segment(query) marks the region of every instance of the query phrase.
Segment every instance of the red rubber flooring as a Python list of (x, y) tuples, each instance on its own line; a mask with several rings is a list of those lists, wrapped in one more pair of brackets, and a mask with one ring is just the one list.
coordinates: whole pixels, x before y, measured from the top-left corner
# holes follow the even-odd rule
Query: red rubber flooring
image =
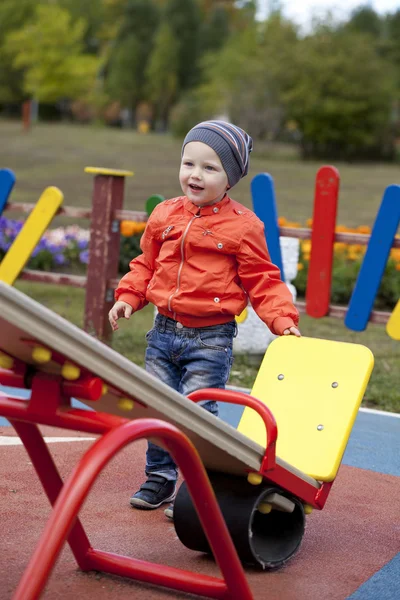
[[(399, 478), (342, 465), (324, 510), (312, 513), (307, 519), (307, 528), (300, 552), (284, 568), (276, 572), (245, 571), (256, 600), (310, 600), (322, 598), (326, 600), (344, 600), (400, 551), (398, 520), (400, 512), (400, 493), (392, 493), (399, 488)], [(96, 483), (80, 515), (92, 545), (96, 548), (219, 577), (219, 571), (212, 559), (186, 549), (177, 538), (172, 524), (165, 517), (162, 510), (147, 512), (134, 510), (129, 507), (129, 496), (143, 480), (145, 442), (137, 442), (126, 449), (112, 461)], [(11, 598), (50, 513), (50, 507), (23, 446), (0, 446), (0, 600)], [(98, 600), (142, 598), (149, 600), (162, 600), (195, 597), (95, 572), (85, 573), (79, 571), (67, 545), (60, 556), (43, 595), (45, 599), (85, 600), (92, 597)], [(91, 442), (54, 443), (49, 446), (62, 477), (66, 477)], [(85, 434), (44, 427), (43, 434), (50, 436), (87, 436)], [(0, 435), (14, 435), (13, 428), (0, 428)]]

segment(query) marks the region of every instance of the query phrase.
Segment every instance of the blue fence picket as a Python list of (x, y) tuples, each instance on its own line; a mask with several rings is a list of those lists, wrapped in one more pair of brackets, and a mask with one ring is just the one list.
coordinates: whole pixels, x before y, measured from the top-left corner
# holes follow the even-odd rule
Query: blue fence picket
[(385, 191), (372, 231), (369, 243), (358, 276), (345, 319), (346, 328), (356, 331), (362, 331), (366, 328), (387, 262), (393, 242), (400, 220), (400, 185), (391, 185)]
[(254, 212), (264, 224), (266, 240), (272, 262), (280, 269), (282, 280), (284, 277), (282, 259), (279, 237), (279, 231), (278, 218), (273, 179), (269, 174), (263, 173), (254, 177), (251, 183), (251, 188), (253, 207)]
[(2, 213), (8, 200), (8, 198), (12, 190), (15, 183), (15, 175), (11, 170), (7, 169), (0, 169), (0, 217)]

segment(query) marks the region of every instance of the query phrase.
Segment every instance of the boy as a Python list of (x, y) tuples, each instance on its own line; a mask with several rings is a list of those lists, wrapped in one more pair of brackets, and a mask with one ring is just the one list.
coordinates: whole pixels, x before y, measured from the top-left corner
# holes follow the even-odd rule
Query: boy
[[(250, 300), (258, 315), (276, 335), (299, 335), (297, 311), (293, 305), (291, 295), (285, 283), (281, 281), (279, 269), (271, 263), (265, 241), (263, 224), (253, 212), (230, 198), (227, 193), (248, 171), (252, 140), (245, 131), (232, 124), (221, 121), (209, 121), (198, 124), (188, 132), (183, 144), (179, 179), (184, 196), (161, 202), (152, 212), (141, 240), (142, 254), (130, 262), (130, 272), (121, 279), (115, 294), (116, 302), (108, 315), (113, 330), (118, 329), (117, 320), (122, 317), (128, 318), (151, 301), (159, 310), (153, 328), (147, 335), (146, 370), (185, 395), (205, 387), (224, 388), (232, 365), (232, 341), (237, 332), (235, 316), (240, 314)], [(149, 442), (146, 457), (146, 481), (130, 500), (133, 508), (154, 509), (174, 499), (178, 468), (165, 450)], [(203, 402), (203, 408), (218, 415), (217, 402)], [(164, 512), (172, 518), (172, 507)]]

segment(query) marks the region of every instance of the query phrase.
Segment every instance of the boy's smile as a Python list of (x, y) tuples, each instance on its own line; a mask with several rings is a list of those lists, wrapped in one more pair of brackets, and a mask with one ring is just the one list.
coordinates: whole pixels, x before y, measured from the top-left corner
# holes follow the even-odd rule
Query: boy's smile
[(204, 206), (214, 204), (218, 202), (224, 197), (229, 186), (227, 175), (217, 154), (211, 147), (201, 142), (195, 141), (187, 144), (184, 149), (179, 176), (181, 187), (183, 192), (192, 202), (198, 206)]

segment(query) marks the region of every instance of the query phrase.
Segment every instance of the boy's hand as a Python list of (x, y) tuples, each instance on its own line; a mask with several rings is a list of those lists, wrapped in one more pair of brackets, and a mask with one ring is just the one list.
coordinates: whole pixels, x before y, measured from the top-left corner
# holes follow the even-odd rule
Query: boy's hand
[(123, 317), (129, 319), (132, 313), (132, 307), (128, 303), (121, 301), (117, 301), (109, 312), (108, 316), (110, 324), (114, 332), (118, 329), (117, 320)]
[(283, 335), (294, 335), (297, 337), (301, 337), (301, 335), (300, 330), (293, 326), (283, 331)]

